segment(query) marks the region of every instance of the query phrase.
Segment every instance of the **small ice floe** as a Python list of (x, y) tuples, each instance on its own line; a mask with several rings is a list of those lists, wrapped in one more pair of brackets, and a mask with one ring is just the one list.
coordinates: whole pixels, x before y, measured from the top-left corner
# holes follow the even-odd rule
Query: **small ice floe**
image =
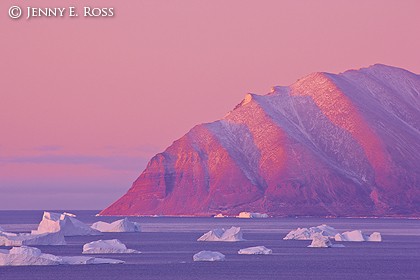
[(66, 215), (72, 217), (76, 217), (76, 214), (68, 213), (69, 212), (64, 212), (63, 215)]
[(365, 234), (360, 230), (355, 230), (351, 231), (347, 231), (340, 234), (335, 235), (335, 241), (341, 241), (360, 242), (369, 241), (378, 242), (382, 241), (382, 238), (380, 233), (379, 232), (375, 232), (373, 233), (369, 236)]
[(26, 245), (30, 246), (37, 245), (66, 245), (66, 242), (64, 236), (61, 231), (57, 232), (38, 234), (18, 233), (0, 232), (0, 246), (21, 246)]
[(200, 237), (197, 241), (217, 241), (230, 242), (243, 241), (243, 234), (240, 227), (232, 227), (229, 229), (225, 230), (224, 228), (220, 228), (211, 230)]
[(124, 262), (125, 261), (114, 259), (105, 258), (101, 258), (82, 256), (64, 256), (66, 257), (61, 257), (62, 259), (62, 264), (75, 265), (79, 265), (98, 264), (123, 264)]
[(83, 249), (83, 254), (121, 254), (142, 253), (139, 251), (131, 249), (127, 249), (126, 245), (121, 242), (121, 241), (117, 239), (113, 239), (111, 240), (99, 240), (84, 244)]
[(257, 246), (253, 247), (250, 247), (238, 250), (238, 254), (247, 254), (258, 255), (262, 254), (265, 255), (272, 254), (272, 250), (267, 248), (264, 246)]
[(283, 239), (284, 240), (312, 240), (314, 236), (319, 234), (326, 237), (330, 238), (334, 238), (337, 233), (338, 235), (338, 231), (332, 227), (329, 226), (325, 224), (323, 224), (315, 227), (305, 228), (299, 228), (295, 230), (290, 231)]
[(227, 217), (220, 213), (216, 215), (215, 214), (214, 218), (222, 218)]
[(38, 234), (56, 232), (61, 231), (64, 236), (94, 235), (99, 235), (103, 234), (100, 231), (93, 229), (87, 225), (73, 217), (68, 215), (50, 212), (44, 212), (42, 220), (38, 226), (37, 230), (32, 231), (32, 234)]
[(14, 247), (9, 250), (0, 250), (0, 266), (24, 266), (47, 265), (76, 264), (96, 264), (107, 263), (111, 264), (124, 263), (123, 261), (110, 259), (105, 259), (80, 257), (61, 257), (50, 254), (46, 254), (41, 252), (38, 248), (23, 246), (19, 247)]
[(260, 213), (244, 212), (240, 212), (238, 216), (235, 217), (240, 218), (268, 218), (268, 216), (269, 215)]
[(209, 251), (199, 251), (201, 252), (197, 253), (193, 256), (193, 261), (224, 261), (226, 256), (219, 252)]
[(101, 221), (92, 224), (91, 228), (92, 228), (101, 232), (139, 232), (141, 231), (141, 227), (139, 223), (130, 221), (126, 218), (123, 219), (119, 220), (118, 220), (111, 223), (108, 223)]

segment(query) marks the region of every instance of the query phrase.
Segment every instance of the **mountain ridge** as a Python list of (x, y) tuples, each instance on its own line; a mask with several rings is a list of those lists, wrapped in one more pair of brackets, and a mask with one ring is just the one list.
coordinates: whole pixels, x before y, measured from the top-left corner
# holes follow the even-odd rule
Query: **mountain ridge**
[(290, 215), (385, 216), (418, 216), (420, 212), (420, 115), (419, 108), (420, 76), (403, 69), (379, 64), (368, 67), (336, 74), (317, 72), (306, 76), (287, 87), (276, 87), (266, 95), (246, 94), (245, 98), (221, 120), (196, 126), (161, 153), (152, 158), (144, 171), (125, 195), (103, 211), (101, 215), (193, 215), (236, 214), (242, 211), (262, 212), (280, 216)]

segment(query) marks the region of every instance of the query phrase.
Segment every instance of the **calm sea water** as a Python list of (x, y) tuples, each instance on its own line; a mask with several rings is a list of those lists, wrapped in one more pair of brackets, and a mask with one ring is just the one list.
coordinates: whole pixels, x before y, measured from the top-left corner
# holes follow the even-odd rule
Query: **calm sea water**
[[(225, 218), (221, 219), (207, 218), (135, 217), (130, 220), (141, 222), (143, 231), (139, 233), (107, 233), (100, 237), (96, 236), (66, 237), (68, 246), (38, 246), (43, 252), (66, 256), (81, 255), (83, 244), (94, 240), (118, 238), (130, 248), (140, 250), (143, 254), (123, 255), (99, 255), (97, 256), (124, 260), (127, 264), (119, 265), (43, 266), (35, 267), (0, 267), (0, 280), (13, 279), (235, 279), (355, 279), (420, 279), (420, 220), (396, 219), (356, 219), (294, 218), (245, 219)], [(361, 229), (367, 233), (379, 230), (383, 236), (383, 242), (346, 242), (344, 248), (306, 248), (310, 241), (283, 241), (282, 239), (287, 232), (298, 227), (316, 226), (325, 223), (339, 230)], [(0, 211), (0, 226), (9, 231), (24, 232), (36, 228), (42, 216), (42, 211)], [(239, 226), (244, 230), (244, 237), (247, 241), (231, 243), (205, 242), (197, 242), (196, 239), (211, 228)], [(192, 262), (192, 255), (202, 250), (219, 251), (226, 255), (226, 262)], [(273, 255), (255, 256), (238, 255), (237, 251), (243, 247), (263, 245), (273, 250)], [(77, 215), (78, 219), (89, 224), (99, 220), (113, 221), (121, 217), (95, 217), (96, 211), (68, 211)]]

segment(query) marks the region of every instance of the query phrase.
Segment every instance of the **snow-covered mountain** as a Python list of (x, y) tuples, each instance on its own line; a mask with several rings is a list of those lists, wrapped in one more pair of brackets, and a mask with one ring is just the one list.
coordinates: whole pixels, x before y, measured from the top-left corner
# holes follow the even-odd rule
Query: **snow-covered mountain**
[(402, 69), (378, 64), (367, 68), (347, 71), (341, 74), (315, 73), (301, 79), (288, 87), (274, 87), (271, 93), (263, 96), (248, 93), (242, 102), (222, 119), (211, 123), (197, 125), (163, 152), (153, 157), (143, 172), (125, 195), (100, 213), (104, 215), (209, 215), (219, 213), (235, 215), (242, 211), (260, 212), (275, 215), (402, 216), (420, 216), (420, 76)]

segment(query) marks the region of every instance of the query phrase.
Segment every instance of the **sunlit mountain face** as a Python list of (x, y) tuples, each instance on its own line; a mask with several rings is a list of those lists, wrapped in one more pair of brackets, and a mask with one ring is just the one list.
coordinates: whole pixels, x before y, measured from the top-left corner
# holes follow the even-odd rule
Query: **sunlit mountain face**
[(206, 216), (220, 213), (234, 215), (242, 211), (253, 211), (277, 216), (300, 215), (323, 216), (420, 216), (420, 76), (399, 68), (382, 65), (375, 65), (361, 70), (350, 70), (340, 74), (315, 73), (301, 79), (287, 87), (276, 87), (266, 95), (247, 94), (242, 102), (238, 105), (221, 120), (196, 126), (165, 150), (152, 158), (143, 172), (125, 195), (103, 211), (101, 215), (187, 215)]

